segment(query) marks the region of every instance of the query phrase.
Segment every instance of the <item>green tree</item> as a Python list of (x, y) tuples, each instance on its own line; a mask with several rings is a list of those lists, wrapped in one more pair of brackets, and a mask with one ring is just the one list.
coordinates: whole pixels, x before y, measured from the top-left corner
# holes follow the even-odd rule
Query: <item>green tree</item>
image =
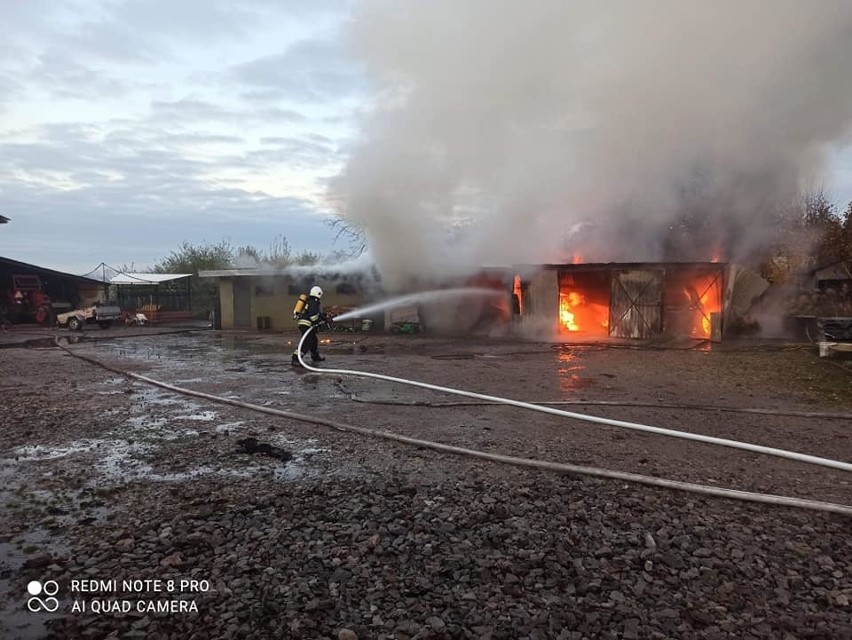
[(214, 307), (218, 296), (218, 284), (214, 278), (198, 278), (199, 271), (225, 269), (233, 267), (235, 258), (235, 252), (230, 243), (224, 240), (215, 244), (204, 244), (194, 245), (185, 241), (167, 257), (153, 266), (153, 273), (187, 273), (192, 274), (190, 281), (192, 315), (199, 318), (206, 318)]
[(228, 242), (224, 240), (216, 244), (205, 244), (193, 245), (186, 240), (166, 258), (155, 264), (152, 270), (156, 273), (191, 273), (195, 275), (202, 270), (211, 270), (232, 268), (234, 261), (234, 250)]
[(226, 240), (214, 244), (208, 243), (195, 244), (185, 241), (167, 257), (156, 263), (152, 270), (157, 273), (192, 273), (191, 283), (192, 309), (195, 316), (202, 318), (207, 316), (218, 298), (218, 284), (214, 278), (198, 278), (198, 271), (227, 269), (242, 266), (263, 266), (286, 267), (292, 265), (308, 266), (318, 264), (322, 258), (321, 254), (304, 250), (294, 256), (286, 236), (278, 235), (273, 240), (265, 252), (252, 245), (246, 245), (235, 248)]

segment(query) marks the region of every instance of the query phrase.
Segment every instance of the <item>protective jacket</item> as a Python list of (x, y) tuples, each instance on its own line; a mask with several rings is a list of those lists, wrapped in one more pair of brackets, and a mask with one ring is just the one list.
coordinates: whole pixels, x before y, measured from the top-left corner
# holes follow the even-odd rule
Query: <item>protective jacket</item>
[(297, 325), (307, 327), (320, 325), (326, 321), (326, 317), (321, 308), (320, 298), (311, 296), (301, 313), (298, 316)]

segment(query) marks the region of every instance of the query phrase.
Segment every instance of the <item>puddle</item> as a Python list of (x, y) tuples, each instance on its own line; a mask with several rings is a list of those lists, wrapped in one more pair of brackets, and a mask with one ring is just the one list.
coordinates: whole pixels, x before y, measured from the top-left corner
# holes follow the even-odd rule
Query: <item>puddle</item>
[[(171, 370), (187, 370), (191, 374), (180, 379), (184, 382), (203, 382), (222, 375), (256, 371), (282, 365), (289, 352), (285, 345), (278, 344), (258, 343), (259, 338), (232, 336), (220, 336), (205, 339), (191, 338), (185, 335), (178, 336), (163, 336), (155, 342), (100, 343), (99, 348), (119, 357), (155, 363)], [(203, 362), (210, 375), (198, 377), (199, 362)]]
[(167, 420), (164, 418), (150, 418), (147, 416), (134, 416), (127, 419), (126, 422), (135, 429), (149, 429), (156, 430), (161, 428), (167, 424)]
[[(273, 342), (261, 337), (239, 336), (197, 336), (180, 334), (160, 336), (156, 341), (93, 341), (85, 348), (84, 352), (97, 358), (118, 358), (137, 361), (152, 368), (152, 377), (163, 377), (178, 385), (216, 384), (224, 381), (245, 380), (253, 376), (268, 377), (281, 375), (284, 380), (294, 371), (289, 360), (295, 344), (284, 340)], [(336, 341), (321, 344), (320, 351), (336, 357), (382, 354), (385, 350), (382, 345), (366, 345), (358, 341)]]
[[(278, 465), (242, 460), (238, 461), (199, 459), (196, 467), (174, 470), (157, 468), (157, 450), (165, 444), (199, 436), (199, 432), (243, 437), (245, 423), (241, 420), (222, 420), (222, 410), (213, 410), (208, 403), (198, 403), (179, 395), (119, 376), (88, 385), (92, 393), (103, 397), (127, 393), (127, 400), (114, 403), (130, 409), (105, 409), (115, 416), (115, 429), (96, 438), (84, 438), (52, 446), (24, 446), (11, 453), (19, 459), (11, 465), (35, 463), (90, 466), (94, 472), (92, 482), (97, 486), (123, 484), (134, 481), (173, 482), (211, 474), (247, 476), (261, 471), (282, 479), (298, 478), (307, 473), (306, 459), (319, 452), (304, 442), (279, 441), (264, 435), (262, 440), (286, 448), (296, 456), (291, 462)], [(93, 341), (82, 349), (97, 358), (116, 357), (143, 360), (161, 377), (183, 384), (213, 382), (217, 379), (248, 378), (259, 370), (264, 379), (271, 379), (269, 372), (273, 368), (290, 374), (289, 350), (283, 343), (271, 344), (252, 337), (226, 336), (200, 338), (177, 335), (160, 337), (155, 341)], [(288, 376), (255, 400), (258, 404), (277, 405), (285, 398), (305, 392)], [(232, 389), (221, 394), (229, 398), (245, 397), (244, 391)], [(353, 349), (351, 344), (340, 343), (332, 346)]]
[(14, 462), (19, 463), (48, 461), (71, 456), (77, 456), (97, 451), (100, 459), (99, 463), (104, 466), (98, 470), (110, 476), (110, 471), (121, 467), (125, 461), (130, 460), (132, 455), (142, 453), (151, 449), (151, 445), (121, 440), (91, 439), (86, 439), (56, 446), (38, 445), (29, 445), (18, 447), (11, 452), (15, 457)]
[(63, 346), (67, 346), (87, 340), (84, 336), (70, 335), (71, 336), (44, 337), (25, 340), (18, 342), (6, 342), (0, 343), (0, 349), (11, 349), (15, 348), (36, 349), (52, 349), (57, 347), (57, 342)]
[(569, 391), (587, 388), (596, 384), (596, 380), (581, 377), (575, 374), (571, 374), (560, 378), (560, 386), (563, 391)]
[[(174, 393), (170, 393), (155, 387), (140, 383), (134, 383), (133, 388), (135, 393), (134, 400), (144, 408), (144, 404), (148, 404), (167, 407), (182, 406), (185, 410), (194, 412), (200, 409), (200, 405)], [(137, 409), (141, 407), (133, 407)]]
[(579, 359), (576, 354), (569, 352), (561, 351), (558, 355), (557, 360), (560, 366), (557, 369), (561, 391), (572, 391), (587, 388), (596, 384), (596, 380), (581, 376), (580, 372), (585, 371), (586, 367), (579, 363)]
[(218, 414), (216, 411), (205, 411), (201, 412), (187, 415), (180, 415), (175, 417), (176, 420), (205, 421), (205, 422), (214, 420)]
[[(44, 446), (30, 446), (20, 447), (11, 452), (18, 460), (7, 459), (0, 462), (9, 465), (56, 460), (60, 458), (77, 456), (95, 452), (97, 459), (91, 466), (99, 476), (88, 483), (87, 488), (100, 487), (104, 485), (118, 486), (137, 481), (164, 482), (177, 482), (207, 475), (218, 475), (238, 477), (249, 477), (259, 472), (272, 472), (277, 477), (291, 479), (304, 477), (307, 473), (307, 459), (326, 450), (282, 438), (270, 438), (268, 443), (293, 451), (293, 457), (290, 461), (276, 465), (240, 465), (232, 467), (204, 464), (191, 469), (175, 472), (161, 472), (140, 458), (156, 451), (157, 447), (149, 443), (130, 442), (123, 440), (84, 440), (54, 447)], [(233, 454), (240, 453), (235, 443)], [(197, 432), (187, 432), (187, 435), (198, 435)]]
[[(45, 623), (49, 620), (64, 617), (62, 607), (54, 613), (42, 611), (37, 615), (29, 611), (26, 604), (30, 595), (27, 591), (27, 584), (31, 577), (23, 577), (20, 573), (25, 562), (29, 559), (45, 553), (50, 553), (56, 556), (67, 556), (71, 550), (66, 546), (55, 542), (49, 531), (42, 529), (34, 529), (13, 538), (10, 542), (0, 542), (0, 593), (6, 594), (5, 600), (0, 603), (0, 636), (22, 640), (38, 639), (47, 636), (47, 631)], [(26, 571), (42, 581), (51, 579), (47, 569), (34, 569)], [(28, 553), (24, 550), (37, 549)]]
[(23, 460), (43, 461), (55, 459), (75, 454), (86, 453), (101, 446), (104, 441), (94, 440), (81, 440), (61, 446), (29, 445), (22, 446), (14, 449), (12, 453), (17, 457)]
[(227, 434), (233, 432), (239, 431), (244, 424), (244, 421), (235, 421), (237, 422), (226, 423), (218, 425), (214, 427), (214, 431), (219, 434)]

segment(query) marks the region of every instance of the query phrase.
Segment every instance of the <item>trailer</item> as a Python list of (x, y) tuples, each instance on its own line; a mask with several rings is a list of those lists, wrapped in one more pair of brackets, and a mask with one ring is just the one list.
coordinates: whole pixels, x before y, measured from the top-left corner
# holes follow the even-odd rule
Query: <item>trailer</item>
[(97, 303), (91, 306), (70, 311), (56, 316), (56, 324), (59, 326), (66, 326), (70, 329), (75, 330), (81, 330), (85, 324), (92, 324), (97, 323), (102, 329), (106, 329), (110, 327), (114, 321), (120, 320), (122, 315), (121, 310), (117, 305), (106, 303), (107, 304)]

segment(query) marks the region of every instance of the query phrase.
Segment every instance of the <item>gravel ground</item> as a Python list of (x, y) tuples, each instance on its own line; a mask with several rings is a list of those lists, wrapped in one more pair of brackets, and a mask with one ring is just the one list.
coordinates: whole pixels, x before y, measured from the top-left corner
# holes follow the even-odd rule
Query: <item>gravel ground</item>
[[(134, 382), (38, 342), (33, 348), (1, 349), (3, 508), (0, 537), (0, 636), (14, 638), (656, 638), (852, 638), (852, 528), (848, 517), (702, 497), (617, 482), (525, 470), (415, 448), (179, 395)], [(400, 336), (332, 335), (324, 366), (352, 367), (529, 401), (657, 403), (715, 407), (702, 410), (656, 406), (568, 406), (570, 410), (776, 446), (851, 461), (850, 420), (745, 414), (720, 409), (743, 407), (806, 412), (852, 412), (852, 376), (847, 366), (818, 359), (809, 347), (724, 343), (711, 349), (574, 346)], [(295, 370), (287, 362), (294, 337), (208, 332), (165, 335), (108, 334), (69, 346), (74, 352), (173, 384), (289, 411), (484, 450), (750, 490), (852, 504), (850, 475), (831, 469), (502, 407), (471, 405), (461, 398), (366, 379), (320, 376)], [(55, 613), (26, 611), (30, 580), (57, 581), (59, 608)], [(115, 588), (74, 591), (72, 580), (118, 580)], [(162, 585), (127, 586), (121, 580), (161, 580)], [(149, 601), (185, 611), (145, 611)], [(246, 438), (270, 446), (247, 454)], [(126, 601), (131, 611), (91, 611), (99, 604), (120, 609)]]

